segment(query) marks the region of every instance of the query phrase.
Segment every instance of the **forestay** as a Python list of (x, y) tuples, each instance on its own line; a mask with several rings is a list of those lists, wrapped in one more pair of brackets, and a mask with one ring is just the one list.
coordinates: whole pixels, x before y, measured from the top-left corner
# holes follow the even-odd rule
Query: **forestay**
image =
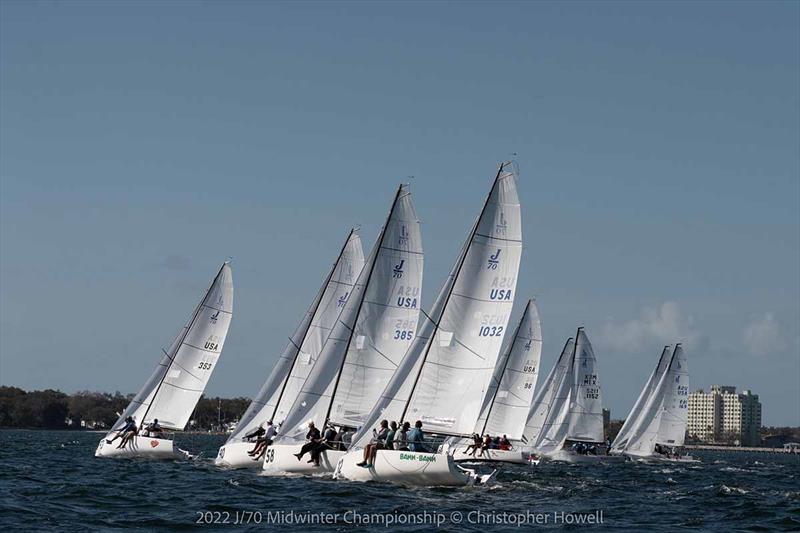
[(429, 320), (425, 320), (414, 342), (358, 434), (354, 438), (355, 446), (363, 446), (380, 418), (414, 421), (419, 418), (424, 424), (426, 431), (455, 436), (469, 435), (474, 428), (498, 355), (513, 303), (521, 252), (521, 231), (520, 208), (514, 175), (505, 164), (501, 165), (480, 215), (472, 228), (453, 269), (434, 303)]
[(185, 427), (195, 407), (201, 396), (221, 354), (232, 316), (233, 297), (232, 274), (230, 264), (225, 261), (203, 298), (193, 312), (189, 320), (176, 337), (154, 372), (112, 428), (112, 432), (122, 426), (127, 416), (132, 416), (139, 427), (157, 418), (160, 425), (168, 429), (181, 430)]
[(341, 426), (359, 427), (391, 377), (413, 338), (417, 328), (422, 278), (423, 260), (420, 227), (407, 185), (399, 188), (386, 222), (347, 303), (324, 346), (316, 363), (291, 409), (281, 430), (282, 438), (289, 440), (303, 439), (306, 421), (313, 420), (319, 426), (328, 419)]
[(364, 265), (364, 258), (361, 240), (357, 230), (352, 229), (314, 300), (286, 346), (278, 361), (257, 395), (242, 417), (235, 431), (229, 438), (228, 442), (240, 439), (267, 420), (273, 420), (277, 425), (282, 422), (298, 395), (321, 351), (324, 344), (353, 289), (354, 284)]
[(507, 348), (499, 359), (487, 393), (475, 431), (480, 435), (504, 435), (513, 440), (521, 440), (535, 390), (539, 369), (542, 341), (540, 317), (535, 301), (529, 299), (513, 337)]

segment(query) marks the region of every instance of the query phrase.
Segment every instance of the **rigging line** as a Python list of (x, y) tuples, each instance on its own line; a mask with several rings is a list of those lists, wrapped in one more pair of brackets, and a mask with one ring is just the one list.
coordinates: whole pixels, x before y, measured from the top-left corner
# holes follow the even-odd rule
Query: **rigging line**
[(456, 343), (464, 348), (468, 351), (473, 354), (480, 359), (484, 361), (487, 359), (478, 353), (462, 342), (454, 336), (454, 339), (453, 339)]

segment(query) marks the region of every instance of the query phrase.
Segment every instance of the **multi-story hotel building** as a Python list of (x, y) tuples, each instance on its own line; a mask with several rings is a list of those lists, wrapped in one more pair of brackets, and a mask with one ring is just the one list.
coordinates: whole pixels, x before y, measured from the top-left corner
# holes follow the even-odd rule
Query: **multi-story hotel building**
[(737, 394), (736, 387), (713, 385), (709, 393), (699, 390), (689, 395), (688, 406), (687, 432), (689, 436), (704, 442), (729, 442), (743, 446), (756, 446), (760, 445), (761, 407), (758, 395), (753, 395), (749, 389)]

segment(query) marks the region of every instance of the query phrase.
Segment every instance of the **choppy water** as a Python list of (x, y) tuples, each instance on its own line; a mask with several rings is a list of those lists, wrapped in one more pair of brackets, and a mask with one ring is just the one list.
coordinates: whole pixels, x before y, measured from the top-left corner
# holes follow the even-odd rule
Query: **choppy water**
[[(578, 529), (673, 531), (682, 527), (703, 531), (800, 531), (800, 457), (741, 453), (702, 453), (702, 464), (678, 465), (611, 464), (605, 465), (542, 464), (538, 467), (503, 466), (490, 486), (462, 488), (408, 488), (385, 484), (344, 482), (323, 478), (267, 478), (248, 471), (219, 470), (211, 462), (224, 437), (185, 435), (176, 440), (182, 448), (205, 453), (199, 460), (166, 462), (97, 459), (92, 456), (101, 434), (80, 432), (0, 431), (0, 524), (8, 531), (138, 528), (142, 530), (229, 529), (245, 528), (290, 531), (321, 531), (386, 530), (385, 524), (365, 524), (365, 520), (414, 520), (428, 523), (393, 525), (393, 531), (430, 531), (440, 522), (440, 531), (516, 531), (520, 512), (528, 522), (523, 528), (559, 528), (576, 513), (602, 513), (602, 525), (572, 527)], [(321, 511), (339, 523), (324, 525), (291, 524)], [(217, 523), (197, 524), (201, 512), (212, 512), (203, 516)], [(494, 524), (475, 524), (477, 519), (494, 520)], [(548, 521), (534, 526), (532, 520)]]

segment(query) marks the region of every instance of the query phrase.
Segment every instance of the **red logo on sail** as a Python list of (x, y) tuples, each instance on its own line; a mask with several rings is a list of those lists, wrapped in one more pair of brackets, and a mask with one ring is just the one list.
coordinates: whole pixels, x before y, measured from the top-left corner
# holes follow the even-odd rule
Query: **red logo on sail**
[(154, 448), (158, 446), (159, 445), (159, 441), (157, 440), (151, 440), (150, 443), (151, 447)]

